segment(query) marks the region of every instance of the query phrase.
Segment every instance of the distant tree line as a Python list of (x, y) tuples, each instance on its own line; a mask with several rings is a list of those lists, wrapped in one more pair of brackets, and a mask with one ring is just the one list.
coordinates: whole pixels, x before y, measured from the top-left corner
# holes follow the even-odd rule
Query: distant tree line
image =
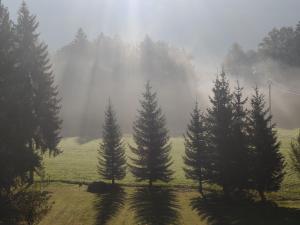
[[(257, 46), (257, 48), (247, 50), (237, 43), (233, 44), (225, 57), (223, 62), (227, 74), (235, 79), (239, 79), (241, 82), (258, 84), (265, 89), (270, 82), (272, 85), (273, 107), (272, 107), (275, 118), (281, 128), (287, 128), (289, 129), (299, 127), (300, 121), (300, 117), (297, 115), (300, 109), (299, 96), (300, 76), (299, 78), (300, 64), (300, 21), (295, 27), (291, 26), (272, 29), (261, 41)], [(284, 108), (289, 108), (288, 112), (280, 110)]]
[[(277, 68), (272, 68), (281, 71), (283, 76), (292, 76), (288, 78), (294, 79), (298, 77), (291, 77), (299, 75), (296, 73), (291, 73), (287, 68), (299, 68), (300, 66), (300, 20), (295, 27), (289, 26), (290, 27), (273, 28), (262, 40), (258, 45), (257, 49), (253, 50), (244, 51), (242, 47), (235, 42), (225, 58), (224, 63), (230, 74), (237, 76), (240, 75), (247, 79), (254, 79), (256, 80), (263, 79), (262, 74), (256, 74), (258, 69), (260, 63), (268, 64), (267, 60), (271, 60), (277, 63)], [(272, 77), (275, 74), (271, 74)]]
[[(243, 89), (238, 84), (232, 93), (229, 86), (229, 82), (223, 71), (214, 81), (213, 94), (210, 98), (211, 105), (206, 112), (201, 110), (197, 101), (191, 115), (191, 119), (184, 136), (185, 144), (184, 169), (186, 177), (199, 183), (199, 192), (204, 196), (203, 184), (216, 184), (222, 187), (225, 196), (230, 197), (236, 193), (244, 191), (255, 190), (259, 193), (261, 199), (265, 200), (265, 193), (279, 190), (284, 174), (285, 161), (279, 149), (280, 145), (276, 135), (275, 126), (272, 122), (272, 116), (259, 89), (255, 88), (254, 93), (250, 100), (252, 106), (248, 110), (245, 105), (249, 98), (243, 98)], [(156, 93), (152, 90), (149, 81), (146, 86), (146, 90), (140, 103), (141, 107), (138, 111), (138, 115), (133, 126), (133, 137), (135, 145), (129, 145), (133, 154), (128, 163), (129, 169), (137, 181), (148, 181), (150, 187), (157, 181), (167, 182), (171, 181), (174, 173), (171, 168), (172, 162), (170, 155), (171, 145), (164, 115), (158, 105)], [(111, 104), (109, 102), (104, 127), (103, 141), (99, 155), (99, 172), (102, 177), (112, 181), (123, 179), (126, 172), (126, 165), (125, 152), (121, 138), (121, 134)]]
[(24, 1), (19, 10), (16, 24), (10, 19), (8, 10), (4, 7), (0, 0), (0, 223), (11, 224), (17, 224), (26, 222), (26, 224), (36, 224), (49, 208), (47, 204), (49, 197), (47, 193), (43, 191), (37, 190), (32, 186), (34, 179), (34, 174), (43, 175), (42, 166), (42, 158), (43, 154), (58, 155), (60, 151), (57, 146), (60, 141), (60, 131), (61, 121), (58, 116), (60, 107), (57, 89), (55, 85), (47, 50), (47, 45), (39, 40), (39, 35), (37, 31), (38, 23), (35, 16), (30, 14)]
[[(125, 133), (132, 133), (131, 124), (133, 120), (134, 109), (138, 106), (138, 99), (139, 89), (147, 80), (151, 80), (152, 84), (161, 90), (160, 95), (160, 102), (165, 105), (164, 109), (170, 123), (169, 129), (172, 135), (180, 135), (183, 131), (184, 123), (185, 118), (179, 121), (179, 118), (188, 113), (187, 109), (193, 105), (192, 97), (194, 96), (197, 90), (196, 83), (196, 71), (193, 65), (192, 58), (182, 50), (161, 41), (156, 41), (147, 36), (136, 45), (123, 41), (121, 37), (111, 37), (105, 34), (101, 34), (93, 40), (89, 39), (82, 29), (79, 29), (73, 41), (68, 44), (57, 51), (52, 57), (53, 61), (55, 75), (55, 79), (59, 87), (59, 92), (62, 102), (61, 116), (63, 120), (62, 135), (70, 137), (75, 136), (80, 136), (84, 141), (98, 137), (99, 133), (99, 127), (105, 121), (97, 114), (105, 110), (106, 96), (111, 96), (120, 114), (119, 122)], [(164, 103), (176, 102), (182, 106), (174, 110), (174, 104), (166, 104)]]

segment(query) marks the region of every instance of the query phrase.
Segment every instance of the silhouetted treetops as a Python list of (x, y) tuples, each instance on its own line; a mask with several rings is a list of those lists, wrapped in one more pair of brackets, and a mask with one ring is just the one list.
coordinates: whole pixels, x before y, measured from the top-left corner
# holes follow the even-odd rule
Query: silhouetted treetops
[[(262, 200), (265, 200), (265, 192), (278, 191), (284, 175), (284, 159), (280, 152), (280, 146), (270, 112), (266, 105), (264, 97), (256, 86), (250, 100), (250, 109), (245, 108), (248, 98), (243, 97), (243, 90), (238, 81), (233, 93), (230, 88), (229, 81), (224, 71), (215, 79), (210, 99), (211, 105), (206, 111), (201, 111), (197, 100), (191, 115), (191, 119), (184, 136), (185, 155), (183, 156), (185, 177), (198, 183), (200, 192), (204, 197), (203, 184), (216, 184), (222, 187), (225, 196), (229, 197), (235, 193), (250, 190), (257, 190)], [(133, 125), (133, 136), (134, 144), (128, 145), (132, 153), (128, 163), (130, 171), (137, 181), (148, 181), (150, 187), (156, 181), (169, 182), (172, 178), (173, 173), (171, 169), (172, 161), (170, 156), (171, 146), (166, 125), (166, 121), (161, 109), (158, 105), (157, 94), (152, 89), (150, 82), (146, 82), (146, 89), (140, 102), (141, 107), (138, 111), (138, 115)], [(100, 153), (100, 174), (107, 179), (112, 179), (112, 171), (120, 171), (119, 180), (125, 176), (125, 154), (122, 146), (120, 133), (110, 104), (106, 113), (103, 141)], [(295, 154), (297, 158), (297, 145), (293, 144)]]

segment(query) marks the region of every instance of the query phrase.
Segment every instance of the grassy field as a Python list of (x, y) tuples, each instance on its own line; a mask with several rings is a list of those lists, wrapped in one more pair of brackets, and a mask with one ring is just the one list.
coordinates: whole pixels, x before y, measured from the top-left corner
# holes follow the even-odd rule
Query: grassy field
[(52, 194), (52, 200), (55, 202), (52, 209), (39, 225), (99, 225), (103, 224), (114, 225), (133, 225), (137, 224), (160, 225), (178, 224), (185, 225), (290, 225), (297, 225), (300, 220), (300, 201), (282, 200), (275, 201), (279, 205), (262, 206), (257, 203), (240, 203), (235, 205), (234, 203), (227, 204), (217, 199), (210, 200), (208, 205), (204, 204), (199, 195), (195, 190), (183, 189), (176, 189), (172, 196), (167, 190), (158, 192), (150, 193), (145, 189), (139, 189), (131, 187), (126, 187), (120, 192), (114, 194), (104, 193), (91, 193), (86, 190), (86, 186), (73, 185), (69, 184), (54, 183), (47, 188)]
[[(270, 205), (268, 207), (246, 202), (242, 204), (229, 206), (216, 198), (204, 207), (195, 189), (189, 189), (185, 186), (194, 184), (185, 179), (182, 169), (183, 164), (182, 157), (184, 151), (183, 138), (171, 138), (172, 146), (172, 157), (174, 161), (173, 168), (175, 172), (175, 179), (170, 183), (176, 185), (181, 183), (181, 187), (171, 190), (166, 188), (150, 194), (146, 189), (128, 186), (128, 184), (136, 184), (133, 178), (129, 173), (121, 183), (125, 184), (121, 192), (111, 193), (92, 193), (87, 191), (87, 185), (69, 184), (61, 182), (52, 182), (46, 189), (52, 194), (53, 208), (43, 220), (40, 225), (77, 225), (108, 224), (112, 225), (159, 224), (172, 224), (176, 222), (183, 225), (217, 225), (221, 224), (250, 225), (256, 224), (260, 225), (295, 225), (300, 223), (300, 181), (291, 171), (287, 165), (286, 169), (287, 173), (280, 192), (267, 195), (279, 206)], [(55, 158), (45, 157), (45, 172), (50, 180), (57, 180), (81, 182), (91, 182), (100, 180), (97, 171), (97, 151), (100, 140), (94, 140), (84, 143), (79, 143), (77, 138), (65, 138), (60, 145), (63, 153)], [(284, 156), (288, 156), (291, 138), (297, 136), (297, 130), (284, 130), (280, 129), (278, 133), (281, 144), (281, 150)], [(125, 137), (125, 143), (132, 143), (131, 137)], [(155, 222), (155, 219), (165, 222), (159, 223)], [(127, 147), (127, 155), (131, 154)]]
[[(78, 138), (66, 138), (61, 141), (60, 147), (64, 152), (58, 156), (54, 158), (45, 157), (45, 161), (46, 175), (52, 180), (68, 180), (84, 182), (88, 182), (95, 181), (99, 180), (99, 176), (97, 172), (97, 161), (99, 145), (100, 140), (93, 140), (82, 144), (78, 142)], [(172, 158), (174, 162), (173, 166), (173, 170), (176, 171), (175, 176), (173, 183), (179, 184), (190, 183), (185, 178), (182, 168), (183, 164), (182, 157), (184, 149), (183, 140), (182, 138), (171, 138), (172, 146)], [(128, 144), (133, 144), (132, 137), (125, 137), (124, 142), (126, 146), (126, 153), (129, 157), (131, 153), (128, 147)], [(129, 172), (126, 177), (121, 183), (132, 183), (135, 181)]]
[[(99, 144), (100, 140), (94, 140), (84, 143), (79, 143), (78, 138), (64, 138), (60, 144), (60, 147), (63, 151), (63, 153), (54, 158), (45, 157), (45, 168), (46, 176), (51, 180), (65, 180), (83, 182), (90, 182), (99, 180), (99, 176), (97, 172), (97, 161)], [(183, 169), (182, 171), (183, 164), (182, 157), (184, 153), (184, 147), (183, 138), (178, 137), (176, 138), (171, 138), (172, 148), (171, 155), (174, 162), (173, 169), (175, 172), (174, 179), (171, 184), (192, 184), (191, 181), (185, 179)], [(288, 156), (291, 138), (296, 137), (298, 130), (287, 130), (279, 129), (278, 134), (281, 144), (281, 150), (285, 157), (288, 163)], [(286, 167), (287, 174), (285, 178), (284, 185), (291, 185), (298, 184), (299, 182), (298, 178), (290, 172), (289, 166)], [(129, 157), (131, 153), (128, 148), (128, 144), (133, 144), (132, 138), (128, 136), (123, 140), (127, 147), (125, 151)], [(135, 182), (131, 174), (128, 172), (126, 178), (121, 182), (131, 184)]]

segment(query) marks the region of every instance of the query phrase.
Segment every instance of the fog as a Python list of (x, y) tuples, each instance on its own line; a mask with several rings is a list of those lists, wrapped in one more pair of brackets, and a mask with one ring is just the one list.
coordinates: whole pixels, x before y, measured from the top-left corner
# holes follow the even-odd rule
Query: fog
[(173, 135), (181, 135), (185, 128), (190, 110), (197, 96), (202, 97), (197, 92), (198, 84), (196, 73), (190, 57), (183, 50), (170, 46), (163, 42), (154, 41), (148, 36), (136, 46), (130, 45), (118, 38), (101, 34), (95, 41), (89, 41), (80, 29), (74, 41), (60, 50), (54, 57), (54, 69), (57, 75), (56, 77), (62, 99), (62, 116), (64, 120), (63, 134), (69, 136), (96, 137), (100, 135), (99, 131), (103, 122), (105, 106), (110, 98), (116, 110), (123, 132), (130, 133), (133, 121), (137, 112), (146, 81), (150, 81), (154, 91), (158, 92), (159, 103), (166, 114), (169, 127)]
[[(272, 0), (228, 0), (224, 1), (216, 0), (153, 0), (147, 1), (133, 0), (31, 0), (25, 0), (31, 11), (35, 14), (40, 22), (40, 29), (42, 37), (49, 45), (51, 53), (70, 42), (79, 27), (83, 28), (88, 36), (92, 39), (96, 38), (101, 32), (111, 36), (118, 35), (127, 41), (141, 42), (146, 34), (150, 35), (154, 40), (163, 40), (174, 45), (185, 48), (195, 56), (207, 60), (223, 57), (232, 43), (237, 41), (247, 49), (254, 48), (264, 35), (274, 27), (278, 27), (297, 24), (299, 17), (300, 2), (296, 0), (276, 1)], [(22, 0), (2, 0), (3, 4), (7, 6), (14, 18)], [(214, 64), (219, 66), (221, 60)]]
[[(53, 67), (62, 100), (63, 136), (97, 137), (101, 134), (105, 105), (110, 97), (124, 133), (130, 133), (132, 125), (146, 81), (150, 81), (154, 89), (158, 94), (159, 102), (167, 118), (167, 123), (172, 135), (180, 135), (184, 132), (195, 98), (199, 101), (204, 112), (209, 103), (208, 98), (215, 77), (223, 66), (234, 85), (238, 78), (245, 87), (246, 94), (251, 95), (252, 88), (257, 85), (267, 94), (268, 80), (272, 80), (272, 109), (274, 120), (280, 127), (293, 128), (300, 126), (299, 109), (300, 69), (296, 66), (283, 66), (277, 61), (270, 58), (259, 58), (257, 48), (263, 39), (274, 27), (295, 26), (299, 20), (300, 1), (296, 0), (277, 1), (267, 0), (256, 1), (236, 0), (221, 1), (217, 0), (153, 0), (149, 1), (133, 0), (56, 0), (48, 1), (26, 0), (31, 12), (37, 15), (40, 25), (41, 38), (47, 43), (52, 57)], [(9, 9), (15, 19), (21, 0), (3, 0), (3, 2)], [(229, 51), (234, 42), (241, 44), (242, 52), (235, 56)], [(80, 27), (83, 31), (77, 32)]]

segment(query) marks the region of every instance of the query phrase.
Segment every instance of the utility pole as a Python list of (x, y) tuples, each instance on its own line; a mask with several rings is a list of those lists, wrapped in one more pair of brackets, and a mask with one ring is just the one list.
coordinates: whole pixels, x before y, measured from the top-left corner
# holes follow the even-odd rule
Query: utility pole
[[(272, 92), (271, 94), (272, 88), (272, 81), (270, 80), (268, 80), (268, 84), (269, 94), (269, 113), (271, 117), (272, 115), (272, 95), (271, 97)], [(270, 122), (270, 126), (272, 124), (271, 120)]]
[(268, 84), (269, 94), (269, 106), (270, 114), (272, 114), (272, 105), (271, 107), (272, 102), (271, 99), (272, 101), (271, 97), (272, 83), (272, 81), (270, 80), (268, 80)]

